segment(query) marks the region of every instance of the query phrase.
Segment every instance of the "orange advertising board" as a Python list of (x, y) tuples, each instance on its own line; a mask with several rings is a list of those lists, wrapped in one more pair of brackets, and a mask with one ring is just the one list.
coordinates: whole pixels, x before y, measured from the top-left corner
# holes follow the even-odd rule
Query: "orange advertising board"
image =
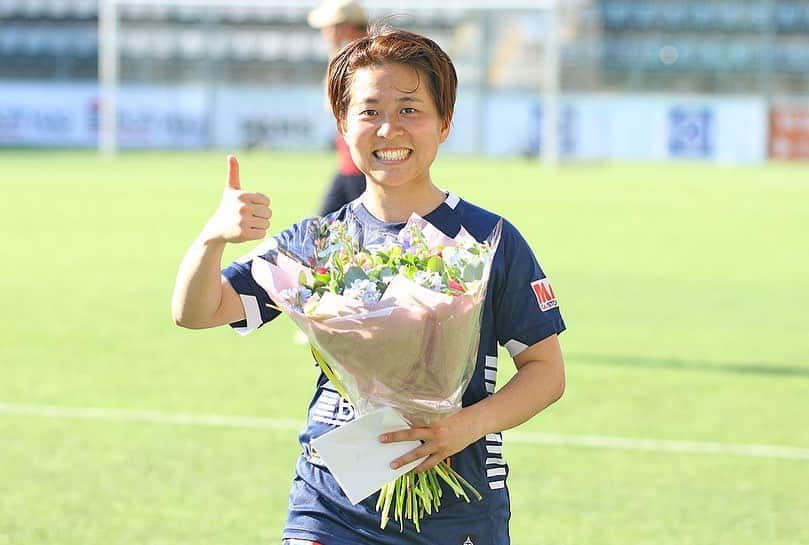
[(809, 160), (809, 106), (784, 105), (780, 106), (773, 106), (770, 111), (770, 157), (774, 159), (791, 160)]

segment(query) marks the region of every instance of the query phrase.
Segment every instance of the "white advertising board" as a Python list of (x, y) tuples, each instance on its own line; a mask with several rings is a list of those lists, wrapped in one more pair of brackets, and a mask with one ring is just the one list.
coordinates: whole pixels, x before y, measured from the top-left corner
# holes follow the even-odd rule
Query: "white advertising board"
[(333, 144), (336, 128), (331, 112), (327, 111), (322, 87), (249, 88), (223, 88), (218, 90), (212, 118), (214, 129), (213, 147), (228, 149), (253, 148), (285, 149), (326, 149)]
[[(681, 160), (732, 163), (754, 163), (766, 161), (768, 146), (768, 109), (764, 100), (754, 97), (683, 97), (672, 95), (565, 95), (560, 101), (559, 148), (563, 161), (621, 160), (626, 161), (654, 161)], [(189, 87), (123, 86), (118, 95), (119, 142), (122, 148), (214, 148), (234, 150), (252, 148), (313, 150), (330, 148), (334, 140), (335, 124), (325, 104), (322, 87), (317, 85), (290, 87)], [(0, 83), (0, 146), (95, 147), (97, 142), (98, 90), (93, 84)], [(477, 90), (460, 89), (451, 134), (442, 149), (442, 154), (474, 154), (496, 156), (537, 156), (541, 147), (542, 98), (533, 93), (495, 91), (484, 98)]]
[[(0, 145), (14, 146), (69, 147), (95, 147), (97, 143), (99, 100), (98, 87), (93, 84), (64, 84), (8, 83), (0, 82)], [(208, 145), (208, 97), (202, 88), (139, 86), (121, 88), (118, 98), (118, 125), (120, 146), (127, 148), (200, 148)]]
[(151, 148), (190, 149), (209, 147), (209, 120), (208, 111), (213, 98), (206, 94), (206, 90), (201, 87), (180, 87), (129, 86), (121, 88), (118, 97), (118, 123), (119, 145), (124, 148)]
[[(767, 159), (768, 109), (764, 99), (743, 97), (681, 97), (669, 95), (566, 95), (561, 100), (559, 122), (559, 146), (561, 158), (570, 161), (612, 160), (635, 161), (709, 161), (727, 163), (758, 163)], [(541, 146), (542, 100), (540, 96), (524, 93), (503, 94), (489, 97), (486, 104), (486, 154), (493, 155), (537, 154)]]
[(51, 85), (16, 83), (0, 83), (0, 145), (10, 146), (77, 147), (95, 146), (94, 117), (92, 109), (96, 94), (95, 85)]

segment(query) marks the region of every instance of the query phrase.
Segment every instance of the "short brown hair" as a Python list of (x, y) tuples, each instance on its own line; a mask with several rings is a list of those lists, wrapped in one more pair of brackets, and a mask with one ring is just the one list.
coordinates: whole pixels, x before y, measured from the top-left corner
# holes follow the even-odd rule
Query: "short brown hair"
[(423, 36), (404, 30), (384, 26), (371, 28), (369, 35), (349, 43), (331, 60), (328, 69), (327, 82), (328, 98), (335, 117), (340, 124), (345, 118), (350, 98), (350, 89), (354, 73), (360, 68), (388, 63), (397, 63), (412, 67), (427, 78), (430, 92), (442, 120), (449, 126), (453, 116), (457, 87), (457, 75), (451, 59), (435, 42)]

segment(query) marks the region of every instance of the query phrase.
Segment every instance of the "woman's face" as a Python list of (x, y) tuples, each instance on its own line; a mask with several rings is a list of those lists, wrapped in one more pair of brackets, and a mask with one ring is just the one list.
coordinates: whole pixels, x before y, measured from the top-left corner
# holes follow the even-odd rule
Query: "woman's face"
[(433, 98), (429, 91), (427, 78), (412, 67), (395, 63), (364, 67), (354, 73), (350, 89), (350, 100), (341, 128), (355, 164), (365, 174), (369, 182), (388, 187), (397, 187), (430, 183), (429, 169), (436, 156), (440, 144), (445, 141), (449, 133), (449, 126), (439, 115)]

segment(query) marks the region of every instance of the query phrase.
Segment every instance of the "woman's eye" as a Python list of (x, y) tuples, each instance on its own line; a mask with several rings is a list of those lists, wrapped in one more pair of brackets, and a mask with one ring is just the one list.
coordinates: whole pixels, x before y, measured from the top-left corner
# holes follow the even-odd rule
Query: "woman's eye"
[(402, 111), (402, 113), (409, 114), (416, 113), (417, 110), (415, 108), (409, 107), (408, 108), (404, 108)]
[(374, 110), (368, 109), (370, 110), (365, 110), (360, 113), (361, 116), (374, 116), (378, 113)]

